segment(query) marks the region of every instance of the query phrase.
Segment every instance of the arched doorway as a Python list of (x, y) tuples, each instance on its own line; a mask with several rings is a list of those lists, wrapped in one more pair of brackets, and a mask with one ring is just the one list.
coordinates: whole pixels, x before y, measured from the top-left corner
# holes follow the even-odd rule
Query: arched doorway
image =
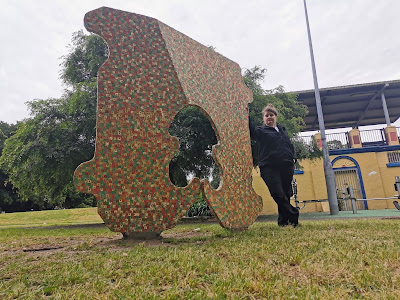
[[(355, 159), (349, 156), (337, 156), (332, 162), (332, 164), (335, 175), (336, 186), (338, 190), (339, 210), (351, 210), (352, 208), (349, 200), (342, 200), (341, 194), (342, 189), (350, 185), (353, 187), (354, 194), (357, 199), (366, 199), (366, 197), (363, 183), (361, 171), (358, 163)], [(367, 201), (357, 201), (357, 209), (360, 210), (364, 209), (368, 209)]]

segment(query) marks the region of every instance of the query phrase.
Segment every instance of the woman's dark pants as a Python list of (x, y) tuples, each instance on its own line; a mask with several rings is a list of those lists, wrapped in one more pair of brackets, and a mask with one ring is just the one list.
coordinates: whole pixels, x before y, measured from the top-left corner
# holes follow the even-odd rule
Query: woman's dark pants
[(294, 207), (290, 204), (290, 198), (292, 195), (292, 187), (291, 185), (293, 177), (294, 169), (294, 165), (290, 163), (286, 164), (282, 164), (278, 166), (273, 166), (269, 165), (261, 167), (260, 172), (261, 172), (261, 176), (268, 187), (269, 190), (272, 197), (278, 206), (278, 211), (279, 215), (278, 220), (278, 226), (285, 226), (290, 224), (296, 226), (298, 225), (298, 221), (299, 213), (298, 209)]

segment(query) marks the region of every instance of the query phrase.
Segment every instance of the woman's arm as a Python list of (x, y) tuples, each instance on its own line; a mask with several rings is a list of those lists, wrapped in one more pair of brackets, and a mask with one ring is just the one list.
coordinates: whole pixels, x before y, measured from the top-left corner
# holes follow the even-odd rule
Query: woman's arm
[(250, 116), (249, 119), (249, 125), (250, 133), (250, 137), (254, 139), (258, 139), (258, 134), (257, 130), (252, 123), (250, 119)]
[(247, 105), (246, 107), (246, 111), (248, 115), (249, 124), (250, 136), (253, 139), (258, 139), (258, 134), (257, 130), (253, 124), (252, 124), (249, 114), (249, 109)]

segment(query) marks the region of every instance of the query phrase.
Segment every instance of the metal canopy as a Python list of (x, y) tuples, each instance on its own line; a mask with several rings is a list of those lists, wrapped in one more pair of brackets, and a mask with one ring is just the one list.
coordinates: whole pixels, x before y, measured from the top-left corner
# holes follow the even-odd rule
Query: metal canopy
[[(385, 97), (391, 123), (395, 122), (400, 116), (400, 80), (388, 81), (346, 86), (320, 89), (320, 93), (324, 118), (325, 128), (330, 129), (348, 127), (354, 127), (367, 125), (386, 124), (380, 93), (383, 92)], [(303, 91), (291, 92), (298, 95), (298, 101), (308, 107), (309, 113), (304, 119), (306, 126), (303, 131), (319, 130), (314, 90), (307, 90)]]

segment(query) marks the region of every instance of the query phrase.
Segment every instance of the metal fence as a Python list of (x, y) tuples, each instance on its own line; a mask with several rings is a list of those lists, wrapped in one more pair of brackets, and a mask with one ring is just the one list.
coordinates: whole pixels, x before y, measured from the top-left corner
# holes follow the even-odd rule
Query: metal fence
[(362, 144), (363, 147), (374, 146), (380, 146), (385, 145), (387, 144), (384, 132), (384, 129), (376, 129), (372, 130), (366, 130), (360, 131), (360, 136)]
[(312, 145), (314, 139), (313, 136), (304, 136), (296, 135), (291, 139), (294, 141), (301, 141), (306, 144), (308, 145)]
[(351, 147), (349, 145), (348, 133), (347, 132), (343, 132), (341, 133), (332, 133), (326, 134), (326, 136), (327, 146), (329, 150), (339, 149), (343, 149)]
[[(363, 147), (374, 146), (380, 146), (387, 145), (386, 137), (385, 136), (384, 129), (374, 129), (372, 130), (361, 130), (360, 133), (361, 142)], [(350, 148), (349, 137), (348, 132), (342, 132), (340, 133), (330, 133), (326, 134), (326, 138), (327, 144), (329, 150)], [(313, 136), (302, 136), (298, 135), (293, 138), (295, 140), (303, 140), (306, 144), (311, 145), (313, 140)], [(400, 141), (400, 127), (396, 127), (397, 134)]]
[[(326, 138), (327, 144), (329, 150), (338, 149), (342, 149), (349, 148), (348, 135), (347, 131), (342, 133), (336, 133), (326, 134)], [(311, 146), (314, 140), (314, 136), (303, 136), (297, 135), (292, 138), (293, 140), (298, 141), (302, 141), (306, 144)]]

